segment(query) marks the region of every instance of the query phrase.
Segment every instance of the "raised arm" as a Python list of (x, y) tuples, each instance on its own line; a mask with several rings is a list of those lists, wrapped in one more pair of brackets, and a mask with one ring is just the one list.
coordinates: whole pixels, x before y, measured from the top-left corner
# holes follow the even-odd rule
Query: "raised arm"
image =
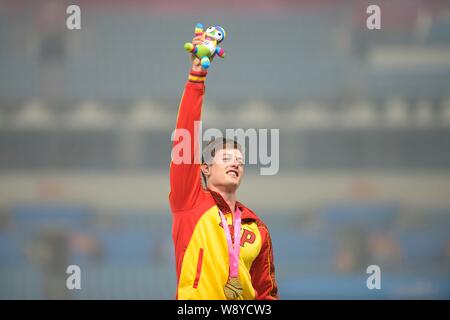
[[(170, 186), (171, 188), (169, 198), (172, 211), (181, 211), (193, 208), (202, 189), (200, 173), (199, 154), (200, 154), (198, 137), (194, 135), (196, 134), (195, 123), (201, 120), (201, 114), (205, 87), (204, 83), (207, 73), (201, 66), (200, 60), (192, 55), (192, 66), (189, 74), (189, 78), (185, 86), (179, 107), (175, 133), (173, 137), (173, 156), (170, 168)], [(196, 36), (193, 40), (193, 44), (201, 41), (201, 36)]]

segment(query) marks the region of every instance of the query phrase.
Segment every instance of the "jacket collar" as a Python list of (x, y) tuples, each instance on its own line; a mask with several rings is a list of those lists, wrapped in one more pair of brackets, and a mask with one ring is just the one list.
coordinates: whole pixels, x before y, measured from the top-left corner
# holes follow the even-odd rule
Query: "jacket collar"
[[(218, 193), (209, 189), (206, 190), (211, 194), (214, 199), (214, 200), (220, 211), (224, 213), (224, 214), (229, 213), (231, 213), (231, 209), (221, 195)], [(239, 201), (236, 201), (236, 206), (241, 210), (242, 214), (242, 220), (251, 220), (258, 221), (260, 220), (258, 216)]]

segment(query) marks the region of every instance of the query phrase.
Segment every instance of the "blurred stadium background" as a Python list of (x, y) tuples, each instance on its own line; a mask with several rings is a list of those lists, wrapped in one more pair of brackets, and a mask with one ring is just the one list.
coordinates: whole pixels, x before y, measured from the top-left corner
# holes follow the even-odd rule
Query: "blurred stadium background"
[[(274, 176), (258, 176), (256, 168), (249, 167), (240, 192), (240, 199), (264, 218), (272, 234), (280, 296), (284, 299), (344, 299), (450, 298), (450, 2), (433, 0), (365, 1), (314, 1), (310, 0), (230, 1), (215, 4), (202, 0), (180, 1), (144, 0), (120, 1), (24, 1), (0, 0), (0, 299), (174, 299), (176, 283), (168, 196), (168, 170), (170, 158), (170, 137), (188, 68), (188, 58), (181, 45), (192, 38), (195, 22), (223, 24), (229, 34), (223, 46), (227, 52), (226, 61), (215, 61), (208, 76), (203, 128), (280, 128), (280, 172)], [(367, 5), (379, 4), (382, 14), (382, 30), (372, 32), (365, 27)], [(72, 263), (81, 266), (82, 290), (66, 290), (66, 267)], [(81, 8), (81, 31), (68, 31), (65, 26), (67, 5), (78, 4)], [(382, 267), (381, 290), (366, 289), (366, 267), (373, 264)]]

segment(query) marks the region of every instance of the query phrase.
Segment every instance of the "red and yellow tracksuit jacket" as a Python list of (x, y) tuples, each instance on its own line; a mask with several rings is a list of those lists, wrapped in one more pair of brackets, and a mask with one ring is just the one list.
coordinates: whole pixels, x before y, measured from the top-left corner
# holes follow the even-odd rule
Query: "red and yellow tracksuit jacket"
[[(227, 243), (224, 230), (221, 225), (219, 210), (223, 212), (230, 226), (230, 230), (233, 235), (231, 210), (220, 194), (204, 189), (202, 186), (198, 161), (194, 163), (194, 143), (198, 143), (194, 138), (194, 121), (200, 121), (205, 86), (204, 81), (207, 73), (197, 73), (191, 72), (183, 93), (178, 113), (176, 128), (188, 130), (191, 134), (191, 164), (177, 164), (171, 163), (170, 172), (170, 180), (171, 188), (169, 197), (173, 220), (172, 236), (175, 248), (177, 283), (177, 299), (185, 300), (190, 299), (226, 299), (223, 289), (228, 279), (229, 271), (229, 263)], [(243, 289), (242, 299), (278, 299), (274, 268), (271, 239), (267, 227), (256, 214), (241, 203), (236, 202), (242, 213), (242, 226), (240, 243), (239, 276)], [(181, 142), (175, 139), (174, 146)]]

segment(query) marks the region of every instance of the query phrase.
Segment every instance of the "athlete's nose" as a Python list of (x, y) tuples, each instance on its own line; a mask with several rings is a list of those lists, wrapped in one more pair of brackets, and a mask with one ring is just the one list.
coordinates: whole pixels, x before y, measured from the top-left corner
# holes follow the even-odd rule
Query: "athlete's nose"
[(232, 168), (235, 169), (239, 169), (239, 161), (236, 159), (234, 159), (233, 163), (231, 165)]

